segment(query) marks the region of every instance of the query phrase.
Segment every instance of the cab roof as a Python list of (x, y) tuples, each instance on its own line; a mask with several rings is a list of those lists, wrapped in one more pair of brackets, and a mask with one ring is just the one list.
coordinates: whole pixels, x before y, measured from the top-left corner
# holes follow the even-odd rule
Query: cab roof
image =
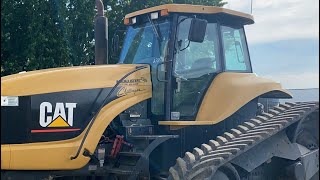
[(202, 14), (220, 14), (228, 16), (243, 22), (243, 24), (252, 24), (254, 23), (254, 19), (252, 15), (245, 13), (228, 9), (223, 8), (214, 6), (191, 5), (189, 4), (165, 4), (163, 5), (157, 6), (137, 11), (130, 13), (125, 16), (124, 22), (128, 22), (130, 18), (134, 17), (148, 13), (160, 11), (167, 11), (167, 13), (183, 13)]

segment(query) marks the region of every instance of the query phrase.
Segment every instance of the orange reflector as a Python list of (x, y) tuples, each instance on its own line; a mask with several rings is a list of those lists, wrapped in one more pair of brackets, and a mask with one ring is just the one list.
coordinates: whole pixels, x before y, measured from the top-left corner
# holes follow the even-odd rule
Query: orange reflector
[(125, 18), (124, 20), (124, 24), (127, 25), (129, 25), (129, 18)]
[(160, 15), (163, 16), (168, 16), (169, 14), (168, 9), (163, 9), (162, 11), (161, 9)]

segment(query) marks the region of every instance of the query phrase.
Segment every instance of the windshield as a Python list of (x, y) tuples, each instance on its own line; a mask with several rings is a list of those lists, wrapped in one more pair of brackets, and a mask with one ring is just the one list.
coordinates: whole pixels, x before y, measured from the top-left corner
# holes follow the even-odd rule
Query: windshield
[(145, 63), (149, 64), (153, 67), (157, 65), (159, 62), (163, 62), (164, 56), (165, 56), (165, 52), (168, 42), (170, 30), (170, 25), (169, 21), (161, 21), (155, 24), (154, 22), (155, 29), (150, 22), (146, 23), (136, 26), (129, 26), (126, 35), (121, 54), (119, 63), (130, 64), (138, 64)]
[(151, 77), (153, 85), (153, 95), (151, 101), (151, 112), (155, 115), (164, 115), (164, 94), (165, 84), (157, 80), (157, 76), (162, 79), (165, 79), (165, 72), (164, 68), (160, 66), (158, 70), (158, 76), (155, 70), (158, 64), (164, 62), (164, 57), (165, 57), (169, 39), (170, 35), (170, 22), (167, 20), (158, 21), (154, 21), (151, 24), (149, 19), (149, 22), (140, 25), (132, 26), (128, 27), (122, 50), (119, 63), (130, 64), (149, 64), (151, 67)]

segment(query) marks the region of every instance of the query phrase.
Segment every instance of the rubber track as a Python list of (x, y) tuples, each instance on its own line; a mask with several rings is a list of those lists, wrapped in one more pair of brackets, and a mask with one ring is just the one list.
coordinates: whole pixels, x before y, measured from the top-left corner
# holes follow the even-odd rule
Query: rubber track
[(279, 104), (268, 111), (268, 113), (264, 113), (249, 120), (238, 126), (234, 129), (231, 129), (230, 132), (226, 132), (222, 135), (216, 137), (216, 140), (211, 140), (206, 144), (202, 144), (200, 148), (194, 148), (192, 153), (190, 152), (186, 152), (183, 158), (177, 158), (175, 165), (169, 169), (169, 180), (186, 180), (205, 179), (214, 173), (217, 169), (261, 142), (267, 139), (296, 122), (303, 119), (319, 108), (319, 102), (303, 102), (299, 103), (291, 103)]

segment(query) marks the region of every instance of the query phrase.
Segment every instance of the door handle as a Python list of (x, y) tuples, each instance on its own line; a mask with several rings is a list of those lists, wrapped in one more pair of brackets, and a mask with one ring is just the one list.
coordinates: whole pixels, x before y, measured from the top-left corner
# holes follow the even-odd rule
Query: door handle
[(176, 93), (180, 93), (181, 89), (181, 78), (176, 78), (177, 87), (176, 92)]
[(157, 64), (156, 69), (156, 76), (158, 81), (161, 82), (167, 82), (169, 81), (165, 79), (163, 80), (159, 78), (159, 66), (163, 64), (165, 64), (173, 61), (171, 60), (169, 61), (164, 61)]

